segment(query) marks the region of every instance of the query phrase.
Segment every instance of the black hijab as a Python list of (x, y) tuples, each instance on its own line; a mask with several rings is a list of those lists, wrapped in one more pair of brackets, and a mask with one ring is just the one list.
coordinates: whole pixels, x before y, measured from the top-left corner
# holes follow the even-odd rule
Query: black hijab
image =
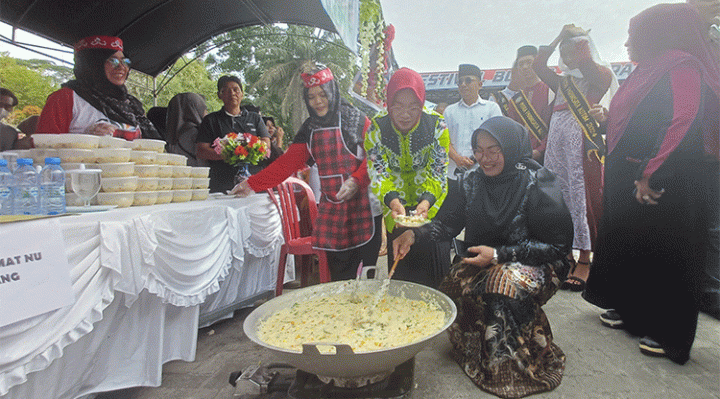
[(125, 85), (116, 86), (107, 79), (104, 68), (105, 62), (116, 50), (94, 48), (78, 50), (75, 54), (75, 61), (74, 72), (76, 79), (67, 82), (62, 85), (71, 89), (87, 102), (107, 116), (112, 121), (140, 127), (144, 138), (161, 139), (160, 135), (152, 123), (146, 116), (141, 102), (136, 98), (128, 93)]
[(528, 169), (535, 170), (540, 169), (540, 165), (532, 159), (532, 150), (527, 130), (521, 125), (510, 118), (503, 116), (497, 116), (487, 120), (472, 134), (472, 144), (475, 148), (478, 135), (484, 132), (490, 134), (500, 145), (504, 159), (504, 168), (498, 176), (486, 176), (480, 168), (468, 176), (474, 176), (480, 180), (478, 185), (471, 184), (466, 187), (477, 186), (477, 191), (471, 195), (470, 209), (472, 213), (473, 222), (477, 224), (473, 229), (481, 237), (472, 237), (487, 246), (495, 243), (516, 215), (526, 192), (530, 177)]

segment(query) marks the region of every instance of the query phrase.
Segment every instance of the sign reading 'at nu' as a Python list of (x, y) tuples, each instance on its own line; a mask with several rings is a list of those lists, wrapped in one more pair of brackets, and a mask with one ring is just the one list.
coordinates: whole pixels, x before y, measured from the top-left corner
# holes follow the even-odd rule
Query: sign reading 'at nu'
[[(446, 72), (434, 72), (420, 73), (425, 85), (427, 91), (432, 90), (440, 90), (457, 89), (457, 71), (448, 71)], [(487, 69), (483, 71), (483, 88), (488, 89), (502, 89), (511, 81), (511, 69)], [(634, 64), (630, 62), (620, 62), (611, 64), (612, 69), (619, 81), (622, 81), (627, 78), (634, 68)], [(562, 71), (557, 67), (553, 67), (557, 74)]]
[(44, 219), (40, 220), (4, 224), (0, 226), (0, 327), (44, 313), (72, 304), (74, 300), (71, 283), (69, 267), (60, 225), (57, 219)]

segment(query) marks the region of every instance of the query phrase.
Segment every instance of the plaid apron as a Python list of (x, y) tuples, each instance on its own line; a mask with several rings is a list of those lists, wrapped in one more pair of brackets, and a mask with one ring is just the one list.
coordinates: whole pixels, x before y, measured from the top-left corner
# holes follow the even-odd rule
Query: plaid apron
[(338, 201), (336, 195), (345, 180), (361, 165), (363, 158), (359, 158), (348, 150), (339, 127), (313, 129), (310, 140), (310, 152), (318, 167), (321, 185), (321, 197), (318, 207), (318, 216), (314, 224), (313, 233), (316, 248), (333, 251), (338, 251), (356, 248), (370, 241), (374, 233), (374, 225), (368, 195), (368, 187), (360, 187), (354, 197), (345, 201)]

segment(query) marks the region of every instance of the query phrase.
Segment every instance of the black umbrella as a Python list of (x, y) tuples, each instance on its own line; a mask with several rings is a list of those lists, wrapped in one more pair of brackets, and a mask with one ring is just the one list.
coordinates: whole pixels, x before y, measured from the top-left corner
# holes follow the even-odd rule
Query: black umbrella
[(0, 20), (15, 27), (54, 41), (71, 46), (79, 39), (95, 34), (117, 36), (124, 40), (125, 55), (133, 60), (133, 68), (154, 77), (164, 70), (190, 49), (218, 34), (242, 27), (280, 22), (318, 27), (328, 31), (337, 32), (335, 25), (319, 0), (79, 0), (0, 0)]

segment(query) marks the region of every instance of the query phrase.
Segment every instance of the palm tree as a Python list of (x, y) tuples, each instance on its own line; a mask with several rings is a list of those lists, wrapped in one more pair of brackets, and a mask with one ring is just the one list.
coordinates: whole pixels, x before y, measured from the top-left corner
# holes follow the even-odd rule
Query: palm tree
[(290, 141), (308, 115), (304, 101), (300, 74), (309, 64), (320, 63), (326, 65), (333, 71), (341, 93), (347, 92), (357, 57), (345, 47), (337, 35), (315, 28), (300, 26), (266, 26), (236, 30), (222, 38), (226, 43), (219, 53), (228, 57), (215, 65), (221, 70), (241, 70), (244, 80), (249, 86), (246, 94), (254, 99), (253, 103), (262, 109), (263, 114), (274, 116), (286, 129)]

